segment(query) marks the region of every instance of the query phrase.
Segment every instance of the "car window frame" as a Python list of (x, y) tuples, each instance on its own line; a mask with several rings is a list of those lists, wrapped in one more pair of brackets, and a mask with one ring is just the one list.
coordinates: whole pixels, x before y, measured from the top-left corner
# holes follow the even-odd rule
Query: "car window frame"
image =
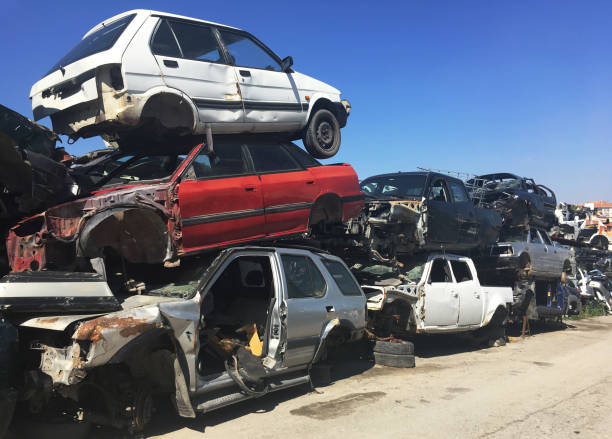
[[(253, 163), (249, 154), (248, 148), (246, 146), (243, 142), (236, 142), (240, 147), (243, 159), (247, 169), (246, 173), (221, 176), (214, 176), (198, 177), (195, 175), (195, 171), (193, 172), (194, 178), (189, 178), (189, 180), (194, 181), (202, 181), (224, 179), (234, 178), (257, 175), (254, 169)], [(189, 163), (185, 167), (182, 172), (179, 178), (183, 179), (192, 167), (193, 164), (199, 155), (203, 153), (203, 149), (200, 149), (197, 154), (194, 155)]]
[[(245, 143), (244, 142), (244, 147), (248, 155), (253, 171), (255, 175), (260, 175), (281, 174), (286, 173), (306, 171), (308, 168), (303, 167), (293, 156), (289, 151), (281, 146), (281, 144), (271, 142), (272, 145), (285, 152), (298, 168), (287, 170), (278, 170), (262, 172), (259, 172), (256, 167), (252, 156), (249, 147), (249, 143)], [(252, 146), (265, 144), (260, 142), (250, 143)]]
[[(226, 65), (231, 66), (230, 59), (217, 29), (219, 27), (212, 24), (191, 20), (165, 16), (161, 15), (155, 15), (159, 20), (149, 38), (149, 49), (154, 56), (173, 58), (173, 56), (156, 54), (152, 48), (153, 39), (154, 39), (161, 24), (164, 20), (168, 21), (168, 25), (178, 47), (181, 57), (176, 59), (190, 60), (189, 61), (205, 62), (212, 64)], [(171, 24), (172, 21), (205, 27), (209, 28), (213, 36), (216, 40), (217, 44), (222, 60), (218, 61), (212, 61), (189, 58), (185, 57), (182, 47)]]
[[(449, 191), (450, 191), (451, 199), (452, 199), (454, 203), (462, 203), (469, 202), (471, 201), (468, 193), (467, 190), (463, 184), (460, 181), (448, 179), (445, 181)], [(465, 200), (456, 200), (455, 197), (455, 193), (452, 188), (452, 184), (454, 184), (458, 186), (462, 192), (462, 193), (465, 197)]]
[[(432, 178), (431, 183), (428, 187), (429, 189), (427, 195), (427, 201), (435, 201), (448, 204), (453, 204), (455, 202), (446, 179), (445, 177), (439, 176), (436, 178)], [(443, 201), (437, 200), (430, 198), (434, 184), (438, 182), (439, 179), (443, 184), (442, 189), (446, 191), (447, 200)]]
[[(153, 178), (145, 180), (140, 180), (132, 182), (128, 181), (121, 183), (108, 183), (120, 172), (121, 172), (137, 160), (143, 157), (157, 156), (157, 155), (161, 156), (184, 155), (182, 154), (159, 154), (137, 153), (132, 153), (133, 157), (123, 163), (106, 176), (99, 180), (93, 187), (97, 190), (109, 187), (129, 185), (137, 184), (139, 185), (143, 183), (156, 182), (163, 183), (171, 180), (183, 163), (181, 162), (173, 172), (166, 177), (159, 179)], [(131, 153), (120, 153), (122, 154), (128, 155)], [(188, 160), (188, 154), (187, 156), (184, 160)], [(112, 155), (108, 156), (112, 158)]]
[[(282, 274), (282, 281), (284, 289), (284, 295), (286, 300), (320, 299), (325, 299), (328, 295), (330, 290), (328, 281), (325, 274), (319, 267), (312, 257), (308, 255), (297, 253), (284, 252), (279, 254), (280, 258), (280, 270)], [(309, 260), (312, 265), (317, 271), (321, 277), (324, 284), (324, 290), (322, 296), (291, 297), (289, 297), (289, 290), (287, 282), (287, 275), (285, 269), (285, 264), (283, 258), (287, 256), (292, 257), (301, 257)]]
[(228, 65), (244, 68), (264, 71), (276, 73), (291, 73), (290, 71), (285, 72), (282, 70), (282, 60), (270, 49), (262, 42), (253, 35), (248, 32), (223, 26), (216, 25), (217, 31), (221, 30), (236, 34), (245, 36), (253, 41), (258, 46), (262, 49), (276, 61), (281, 68), (281, 70), (279, 71), (264, 69), (256, 67), (239, 65), (235, 63), (235, 59), (229, 50), (219, 32), (217, 32), (219, 42), (223, 47), (226, 58), (227, 56)]
[[(447, 258), (441, 257), (436, 257), (431, 260), (430, 268), (429, 266), (429, 272), (427, 276), (426, 285), (440, 284), (451, 284), (456, 283), (454, 277), (453, 271)], [(450, 282), (433, 282), (431, 279), (432, 272), (434, 264), (438, 260), (442, 260), (446, 265), (447, 274), (450, 275)]]
[[(459, 259), (452, 259), (448, 261), (450, 266), (451, 272), (454, 279), (455, 283), (460, 284), (458, 283), (470, 282), (474, 280), (473, 274), (467, 261)], [(453, 263), (458, 264), (464, 264), (467, 270), (467, 272), (470, 277), (469, 279), (465, 280), (459, 280), (455, 273), (455, 269), (453, 267)]]

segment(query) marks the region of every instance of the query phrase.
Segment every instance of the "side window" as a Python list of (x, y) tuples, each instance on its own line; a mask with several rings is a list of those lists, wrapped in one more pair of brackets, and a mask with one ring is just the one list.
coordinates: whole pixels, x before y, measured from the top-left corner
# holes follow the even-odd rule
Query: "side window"
[(302, 169), (286, 150), (274, 144), (250, 144), (248, 147), (256, 171), (262, 173), (289, 171)]
[(205, 178), (241, 175), (248, 173), (248, 168), (244, 159), (241, 144), (215, 144), (215, 153), (211, 156), (200, 153), (195, 159), (192, 164), (193, 171), (196, 178)]
[(445, 202), (450, 202), (450, 198), (447, 191), (445, 183), (443, 179), (440, 179), (435, 181), (432, 185), (430, 189), (429, 200)]
[(530, 231), (530, 242), (532, 243), (541, 244), (543, 243), (537, 231), (538, 230), (532, 229)]
[(465, 202), (470, 200), (463, 185), (457, 182), (453, 181), (449, 181), (448, 184), (454, 200), (456, 202)]
[(292, 143), (288, 143), (284, 145), (294, 159), (297, 160), (302, 167), (307, 168), (320, 166), (322, 165), (309, 154), (294, 144)]
[(265, 50), (253, 40), (244, 34), (231, 32), (226, 30), (219, 29), (220, 34), (223, 41), (233, 59), (236, 66), (249, 67), (274, 71), (281, 72), (281, 65)]
[(337, 261), (323, 259), (323, 263), (334, 279), (336, 284), (344, 296), (360, 296), (363, 294), (361, 289), (354, 279), (343, 264)]
[(182, 53), (183, 58), (204, 61), (220, 63), (225, 62), (222, 56), (219, 48), (217, 39), (213, 33), (211, 28), (204, 25), (173, 21), (170, 24), (179, 43)]
[(181, 53), (173, 33), (167, 21), (166, 20), (162, 20), (156, 31), (155, 35), (151, 43), (151, 49), (153, 53), (159, 55), (179, 58), (181, 57)]
[(319, 270), (311, 259), (305, 256), (291, 255), (285, 255), (281, 256), (287, 287), (288, 299), (297, 298), (319, 298), (325, 296), (326, 285), (323, 277)]
[(441, 258), (438, 258), (433, 261), (429, 279), (429, 283), (451, 283), (452, 279), (448, 265), (447, 261)]
[(467, 263), (463, 261), (451, 260), (450, 262), (455, 278), (458, 283), (469, 281), (473, 280), (471, 272)]
[(548, 235), (545, 231), (541, 230), (539, 232), (542, 239), (546, 245), (552, 245), (552, 243)]

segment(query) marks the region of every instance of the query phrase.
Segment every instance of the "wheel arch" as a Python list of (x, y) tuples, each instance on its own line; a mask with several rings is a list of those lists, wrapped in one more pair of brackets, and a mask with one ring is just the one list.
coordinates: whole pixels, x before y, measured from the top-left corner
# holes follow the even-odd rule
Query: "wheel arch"
[(336, 221), (340, 222), (342, 221), (343, 207), (341, 197), (334, 193), (329, 192), (321, 195), (314, 202), (309, 215), (309, 228), (326, 220), (332, 222)]
[[(197, 108), (191, 99), (183, 93), (178, 90), (166, 87), (157, 87), (148, 90), (142, 99), (140, 115), (141, 122), (145, 122), (148, 119), (161, 120), (163, 125), (174, 128), (183, 126), (189, 128), (191, 132), (195, 132), (199, 120)], [(164, 111), (165, 122), (169, 122), (170, 126), (164, 123), (164, 119), (157, 114)], [(186, 123), (176, 123), (182, 120)], [(177, 108), (178, 112), (174, 112)]]

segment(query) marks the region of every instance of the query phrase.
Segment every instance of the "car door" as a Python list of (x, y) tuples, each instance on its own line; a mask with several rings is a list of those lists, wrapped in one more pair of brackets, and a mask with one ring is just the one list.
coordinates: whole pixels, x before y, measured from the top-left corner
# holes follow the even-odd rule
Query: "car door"
[(448, 261), (443, 257), (437, 257), (431, 262), (426, 284), (423, 286), (425, 295), (419, 299), (421, 311), (425, 315), (424, 322), (425, 328), (442, 326), (451, 328), (457, 326), (459, 313), (459, 295), (455, 287)]
[(197, 108), (200, 126), (206, 123), (212, 123), (213, 132), (223, 132), (242, 125), (244, 118), (244, 108), (233, 66), (228, 65), (218, 41), (215, 29), (202, 23), (168, 19), (160, 19), (160, 21), (151, 41), (151, 49), (161, 70), (166, 85), (182, 92), (189, 97)]
[(264, 216), (262, 192), (259, 178), (253, 171), (247, 159), (247, 153), (241, 143), (216, 143), (214, 155), (207, 155), (201, 152), (184, 171), (179, 184), (178, 193), (182, 232), (183, 249), (190, 251), (264, 237)]
[(427, 206), (428, 216), (428, 240), (434, 243), (447, 244), (456, 244), (458, 235), (456, 213), (451, 196), (444, 178), (436, 177), (431, 182), (428, 194)]
[(466, 259), (451, 259), (450, 263), (455, 282), (455, 292), (459, 294), (459, 309), (458, 326), (471, 326), (482, 324), (483, 305), (483, 300), (479, 283), (474, 278)]
[(284, 365), (290, 367), (308, 364), (312, 361), (319, 345), (322, 330), (326, 322), (337, 317), (333, 303), (329, 303), (327, 291), (328, 287), (323, 275), (312, 259), (304, 253), (296, 252), (280, 252), (281, 269), (285, 294), (285, 310), (284, 315), (287, 338)]
[(305, 97), (301, 96), (294, 80), (292, 72), (283, 72), (280, 61), (272, 52), (256, 39), (247, 33), (235, 30), (219, 28), (221, 39), (235, 67), (235, 74), (238, 80), (245, 108), (245, 123), (249, 125), (249, 130), (264, 132), (281, 130), (298, 129), (304, 126), (307, 113), (308, 103)]
[(447, 178), (447, 183), (451, 193), (456, 214), (457, 226), (457, 243), (469, 246), (477, 244), (479, 237), (479, 221), (476, 215), (474, 204), (469, 197), (465, 188), (461, 182)]
[(319, 192), (319, 186), (311, 171), (302, 167), (281, 144), (273, 142), (261, 142), (249, 141), (247, 145), (254, 167), (261, 181), (265, 214), (265, 234), (270, 236), (307, 231), (311, 207)]
[(533, 268), (534, 274), (548, 274), (548, 262), (547, 249), (538, 232), (534, 227), (529, 230), (529, 252)]
[(543, 242), (545, 247), (545, 255), (547, 267), (548, 272), (552, 274), (561, 274), (563, 267), (563, 261), (559, 255), (558, 250), (550, 239), (547, 233), (541, 229), (537, 229)]

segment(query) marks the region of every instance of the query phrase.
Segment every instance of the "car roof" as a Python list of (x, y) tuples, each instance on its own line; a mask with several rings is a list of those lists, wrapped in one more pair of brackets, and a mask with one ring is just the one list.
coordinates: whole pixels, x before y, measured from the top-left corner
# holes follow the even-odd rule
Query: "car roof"
[(460, 182), (461, 180), (446, 174), (436, 173), (438, 172), (418, 171), (414, 172), (398, 172), (394, 173), (380, 174), (368, 177), (363, 180), (362, 179), (362, 183), (373, 178), (397, 176), (410, 175), (430, 176), (429, 175), (436, 177), (440, 177), (451, 180)]
[(522, 177), (520, 177), (514, 174), (510, 173), (494, 173), (490, 174), (480, 175), (474, 178), (483, 179), (495, 179), (499, 178), (502, 179), (506, 178), (517, 179), (522, 179)]
[(241, 29), (226, 25), (218, 23), (185, 16), (164, 12), (152, 10), (142, 9), (134, 9), (118, 14), (107, 19), (99, 23), (95, 26), (90, 29), (83, 37), (84, 38), (93, 32), (104, 26), (106, 24), (121, 18), (125, 16), (133, 14), (155, 16), (159, 16), (175, 18), (199, 22), (207, 24), (240, 30)]

